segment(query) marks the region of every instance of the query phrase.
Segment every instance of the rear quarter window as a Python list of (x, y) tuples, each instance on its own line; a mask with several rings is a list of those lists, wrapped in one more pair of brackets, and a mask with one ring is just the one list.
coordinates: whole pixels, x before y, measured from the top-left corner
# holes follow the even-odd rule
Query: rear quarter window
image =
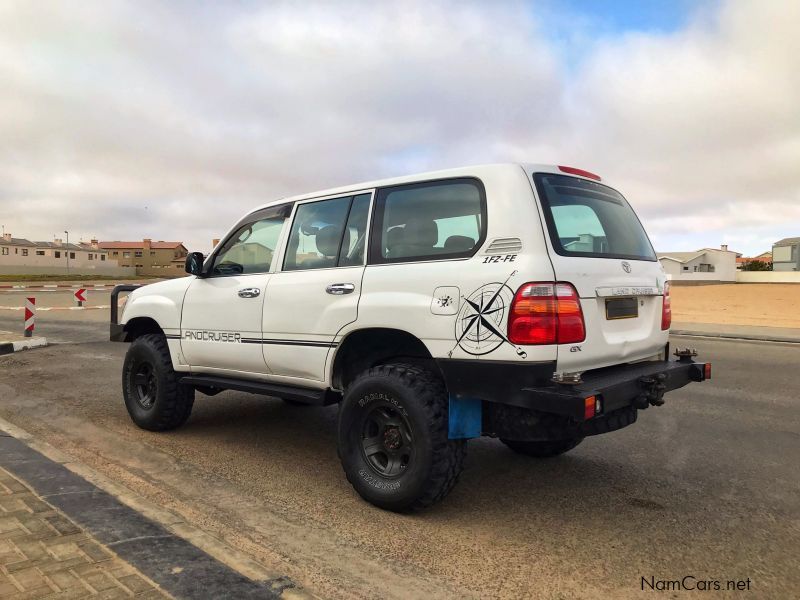
[(373, 264), (462, 258), (474, 255), (485, 239), (486, 231), (486, 201), (484, 187), (479, 180), (471, 178), (454, 179), (423, 182), (380, 189), (378, 193), (371, 238), (369, 262)]

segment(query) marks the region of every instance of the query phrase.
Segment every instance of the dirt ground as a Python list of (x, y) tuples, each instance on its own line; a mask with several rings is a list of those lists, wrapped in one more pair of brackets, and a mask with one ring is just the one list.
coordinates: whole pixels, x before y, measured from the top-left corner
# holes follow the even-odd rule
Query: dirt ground
[(719, 285), (685, 286), (674, 285), (671, 289), (673, 321), (680, 322), (724, 324), (800, 328), (800, 285), (794, 284), (723, 284)]

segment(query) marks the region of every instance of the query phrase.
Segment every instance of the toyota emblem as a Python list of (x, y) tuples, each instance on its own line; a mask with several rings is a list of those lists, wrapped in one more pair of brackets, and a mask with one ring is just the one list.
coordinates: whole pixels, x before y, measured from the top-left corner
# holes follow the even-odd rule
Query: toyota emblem
[(626, 273), (630, 273), (631, 271), (631, 264), (626, 261), (622, 261), (621, 264), (622, 268)]

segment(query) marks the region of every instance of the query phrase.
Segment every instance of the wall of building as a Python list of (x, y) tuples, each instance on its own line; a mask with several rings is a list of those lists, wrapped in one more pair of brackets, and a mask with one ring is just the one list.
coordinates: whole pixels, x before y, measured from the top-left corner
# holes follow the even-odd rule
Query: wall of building
[(737, 272), (736, 267), (736, 253), (731, 251), (713, 250), (706, 251), (707, 262), (714, 265), (717, 278), (722, 281), (735, 281)]
[(736, 276), (737, 283), (800, 283), (800, 271), (788, 272), (762, 271), (739, 271)]
[[(145, 238), (139, 247), (119, 248), (110, 247), (106, 249), (110, 259), (118, 261), (120, 266), (131, 267), (135, 268), (138, 275), (158, 277), (180, 277), (185, 275), (185, 257), (187, 253), (183, 246), (172, 248), (153, 248), (151, 240)], [(120, 242), (109, 242), (109, 244), (117, 244)]]
[(800, 271), (800, 248), (798, 245), (773, 246), (773, 271), (783, 271), (785, 272)]

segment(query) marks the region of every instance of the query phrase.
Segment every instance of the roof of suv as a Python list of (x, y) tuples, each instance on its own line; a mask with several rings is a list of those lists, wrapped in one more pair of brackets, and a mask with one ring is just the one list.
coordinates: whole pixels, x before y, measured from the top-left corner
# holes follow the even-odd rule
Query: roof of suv
[(257, 210), (284, 203), (335, 195), (391, 185), (396, 185), (420, 181), (465, 176), (475, 176), (477, 171), (502, 170), (515, 167), (520, 168), (527, 172), (546, 172), (561, 173), (559, 166), (527, 163), (495, 163), (491, 164), (481, 164), (421, 173), (352, 184), (278, 199), (262, 205), (253, 210)]

